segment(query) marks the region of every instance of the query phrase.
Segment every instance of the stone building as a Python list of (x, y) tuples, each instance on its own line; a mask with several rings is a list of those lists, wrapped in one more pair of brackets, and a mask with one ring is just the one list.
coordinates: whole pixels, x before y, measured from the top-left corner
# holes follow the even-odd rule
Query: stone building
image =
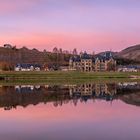
[(94, 72), (103, 71), (115, 71), (116, 69), (116, 61), (113, 57), (111, 52), (107, 52), (103, 55), (95, 55), (95, 56), (87, 54), (88, 53), (84, 53), (81, 55), (74, 56), (70, 58), (69, 63), (69, 68), (70, 70), (74, 70), (86, 72), (96, 71)]

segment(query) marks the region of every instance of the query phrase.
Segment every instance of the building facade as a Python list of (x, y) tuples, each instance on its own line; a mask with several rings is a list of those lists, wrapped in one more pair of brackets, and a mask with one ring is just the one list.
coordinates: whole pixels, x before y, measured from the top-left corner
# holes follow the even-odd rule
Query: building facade
[(86, 72), (96, 71), (94, 72), (105, 71), (115, 71), (116, 69), (116, 61), (113, 57), (111, 53), (112, 52), (108, 52), (103, 55), (101, 55), (93, 56), (86, 53), (81, 54), (83, 55), (77, 56), (79, 55), (71, 57), (69, 61), (69, 68), (70, 70), (74, 70)]

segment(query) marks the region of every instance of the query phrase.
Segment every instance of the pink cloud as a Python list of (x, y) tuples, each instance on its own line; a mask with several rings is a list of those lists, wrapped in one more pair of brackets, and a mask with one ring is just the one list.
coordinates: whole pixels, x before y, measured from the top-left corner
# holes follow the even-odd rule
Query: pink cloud
[(26, 10), (31, 7), (38, 3), (40, 1), (36, 0), (25, 0), (21, 2), (21, 1), (16, 0), (10, 1), (12, 0), (0, 0), (0, 15), (10, 14), (17, 13), (20, 11), (25, 10), (26, 8)]
[(9, 43), (17, 45), (19, 47), (24, 46), (24, 45), (31, 48), (36, 48), (41, 50), (45, 49), (49, 50), (53, 50), (51, 49), (56, 46), (65, 49), (69, 50), (73, 50), (73, 48), (77, 48), (79, 51), (84, 50), (91, 52), (95, 51), (98, 52), (111, 49), (114, 51), (118, 51), (122, 49), (131, 45), (135, 45), (139, 40), (138, 36), (137, 35), (133, 36), (129, 34), (129, 35), (124, 36), (124, 34), (120, 35), (122, 34), (102, 33), (97, 32), (95, 33), (78, 32), (73, 32), (67, 33), (69, 32), (53, 33), (42, 33), (33, 32), (29, 33), (23, 33), (14, 35), (4, 36), (0, 36), (0, 44)]

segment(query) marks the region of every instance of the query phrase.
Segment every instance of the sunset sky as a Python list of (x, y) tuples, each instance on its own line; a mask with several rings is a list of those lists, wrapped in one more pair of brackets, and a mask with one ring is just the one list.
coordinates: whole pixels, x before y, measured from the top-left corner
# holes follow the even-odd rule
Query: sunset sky
[(56, 45), (59, 49), (60, 47), (68, 50), (73, 50), (73, 48), (77, 48), (80, 52), (82, 50), (86, 50), (89, 52), (93, 51), (98, 52), (108, 50), (118, 51), (129, 46), (134, 45), (140, 43), (140, 0), (0, 0), (0, 46), (6, 43), (10, 43), (19, 47), (26, 46), (30, 48), (36, 48), (40, 50), (46, 49), (47, 50), (52, 50)]

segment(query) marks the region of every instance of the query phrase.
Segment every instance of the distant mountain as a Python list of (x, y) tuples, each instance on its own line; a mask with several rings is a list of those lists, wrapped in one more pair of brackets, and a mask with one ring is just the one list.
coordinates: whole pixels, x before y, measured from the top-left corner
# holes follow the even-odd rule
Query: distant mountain
[(133, 60), (138, 61), (140, 62), (140, 45), (134, 45), (136, 46), (132, 46), (125, 49), (120, 52), (117, 53), (117, 57), (122, 58)]
[(140, 45), (134, 45), (136, 46), (132, 46), (125, 49), (119, 52), (115, 52), (109, 51), (102, 52), (96, 55), (100, 55), (105, 56), (106, 53), (111, 53), (112, 56), (116, 59), (117, 59), (118, 64), (123, 65), (136, 64), (140, 64)]

